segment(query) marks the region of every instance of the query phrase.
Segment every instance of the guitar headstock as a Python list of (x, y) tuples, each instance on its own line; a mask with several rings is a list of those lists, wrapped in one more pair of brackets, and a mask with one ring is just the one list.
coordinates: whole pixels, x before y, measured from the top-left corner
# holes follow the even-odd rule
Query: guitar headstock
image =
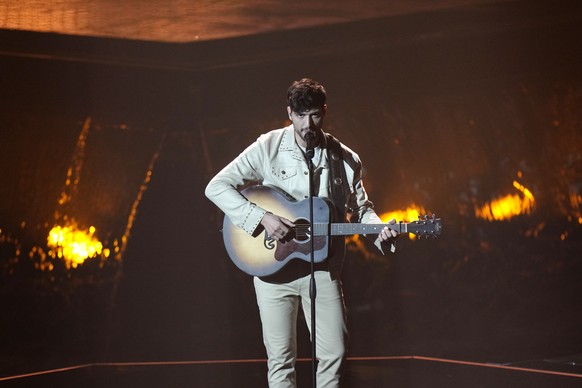
[(427, 238), (431, 236), (435, 238), (441, 234), (442, 230), (442, 221), (433, 214), (431, 218), (426, 214), (423, 219), (420, 215), (418, 220), (409, 223), (407, 227), (408, 228), (408, 232), (412, 233), (420, 238), (425, 237)]

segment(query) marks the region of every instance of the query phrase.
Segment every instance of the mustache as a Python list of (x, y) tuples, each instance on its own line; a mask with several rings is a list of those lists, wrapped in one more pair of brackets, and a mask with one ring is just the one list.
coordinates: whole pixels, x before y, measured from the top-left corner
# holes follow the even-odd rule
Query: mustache
[(316, 132), (310, 130), (310, 131), (304, 134), (304, 139), (310, 141), (315, 140), (316, 136)]

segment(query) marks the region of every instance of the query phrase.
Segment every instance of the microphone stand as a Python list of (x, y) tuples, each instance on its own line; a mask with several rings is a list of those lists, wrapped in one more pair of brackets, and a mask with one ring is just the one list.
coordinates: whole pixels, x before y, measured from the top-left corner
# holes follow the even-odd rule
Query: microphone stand
[(314, 156), (313, 135), (306, 138), (307, 144), (305, 158), (308, 166), (309, 178), (309, 211), (310, 233), (310, 286), (309, 291), (311, 303), (311, 327), (312, 359), (312, 383), (314, 388), (317, 386), (317, 370), (316, 347), (316, 308), (315, 304), (317, 291), (315, 278), (314, 274), (315, 270), (314, 255), (314, 241), (315, 237), (314, 232), (314, 212), (313, 199), (314, 195), (313, 190), (313, 175), (314, 171), (313, 158)]

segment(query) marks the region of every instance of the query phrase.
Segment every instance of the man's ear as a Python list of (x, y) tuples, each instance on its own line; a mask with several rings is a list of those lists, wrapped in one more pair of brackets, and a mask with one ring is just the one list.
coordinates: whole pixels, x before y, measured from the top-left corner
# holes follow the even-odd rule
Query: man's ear
[(328, 107), (327, 104), (324, 104), (322, 108), (323, 114), (325, 115), (327, 111)]
[(291, 120), (291, 111), (292, 113), (290, 106), (287, 106), (287, 110), (289, 119)]

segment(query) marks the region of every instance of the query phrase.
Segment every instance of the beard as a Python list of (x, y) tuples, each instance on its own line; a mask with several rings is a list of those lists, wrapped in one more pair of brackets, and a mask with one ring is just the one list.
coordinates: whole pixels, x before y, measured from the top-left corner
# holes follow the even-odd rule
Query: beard
[(299, 136), (305, 143), (309, 143), (310, 142), (312, 146), (316, 146), (319, 145), (322, 134), (322, 130), (319, 128), (315, 128), (317, 129), (301, 130), (295, 130), (296, 132)]

